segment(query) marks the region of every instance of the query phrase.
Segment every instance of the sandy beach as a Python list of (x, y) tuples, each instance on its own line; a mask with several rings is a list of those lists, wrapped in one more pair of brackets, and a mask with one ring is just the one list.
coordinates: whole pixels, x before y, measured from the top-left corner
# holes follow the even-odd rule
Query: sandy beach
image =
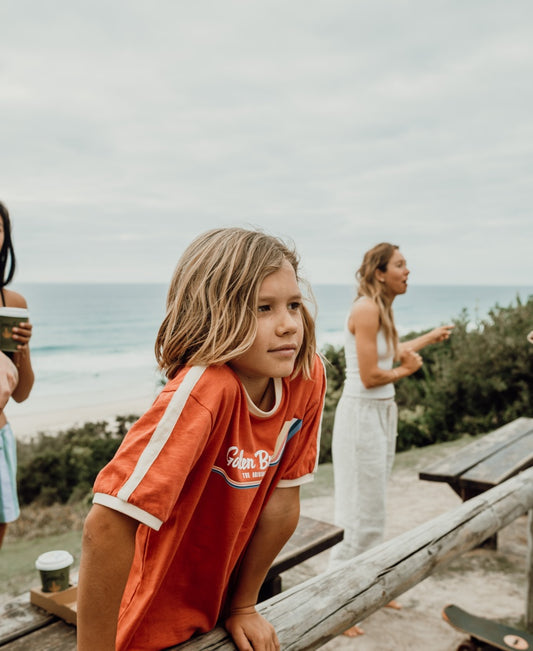
[(16, 437), (21, 441), (28, 441), (40, 432), (53, 433), (73, 427), (82, 425), (86, 422), (95, 422), (105, 420), (112, 422), (116, 416), (141, 415), (151, 404), (156, 394), (155, 388), (151, 385), (144, 387), (136, 387), (131, 396), (121, 395), (117, 396), (104, 392), (98, 394), (92, 393), (90, 397), (80, 394), (65, 397), (63, 408), (53, 404), (48, 405), (45, 399), (36, 401), (30, 400), (20, 404), (10, 401), (6, 411)]

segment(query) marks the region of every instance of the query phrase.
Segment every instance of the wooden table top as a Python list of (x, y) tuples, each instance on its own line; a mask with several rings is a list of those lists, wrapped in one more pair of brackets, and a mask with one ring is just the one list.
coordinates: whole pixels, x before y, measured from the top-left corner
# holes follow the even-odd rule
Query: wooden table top
[(533, 418), (521, 417), (485, 435), (481, 435), (477, 440), (451, 455), (431, 465), (419, 473), (419, 478), (425, 480), (447, 482), (455, 489), (467, 486), (481, 491), (489, 489), (533, 465)]

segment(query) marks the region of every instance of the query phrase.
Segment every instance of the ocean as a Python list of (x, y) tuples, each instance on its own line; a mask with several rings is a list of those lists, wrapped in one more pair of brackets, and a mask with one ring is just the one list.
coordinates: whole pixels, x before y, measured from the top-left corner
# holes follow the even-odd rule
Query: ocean
[[(155, 395), (160, 386), (160, 377), (156, 370), (153, 350), (156, 333), (164, 314), (167, 285), (150, 284), (13, 284), (12, 288), (26, 296), (33, 325), (31, 351), (36, 380), (30, 399), (19, 405), (10, 404), (9, 409), (27, 413), (79, 407), (107, 402), (119, 402), (135, 396)], [(489, 310), (497, 304), (503, 307), (516, 304), (517, 296), (524, 302), (533, 292), (533, 286), (420, 286), (412, 285), (405, 295), (397, 297), (394, 304), (395, 319), (400, 334), (448, 323), (465, 309), (473, 323), (486, 317)], [(342, 328), (355, 291), (349, 285), (315, 285), (313, 289), (318, 303), (317, 338), (320, 350), (327, 344), (342, 345)]]

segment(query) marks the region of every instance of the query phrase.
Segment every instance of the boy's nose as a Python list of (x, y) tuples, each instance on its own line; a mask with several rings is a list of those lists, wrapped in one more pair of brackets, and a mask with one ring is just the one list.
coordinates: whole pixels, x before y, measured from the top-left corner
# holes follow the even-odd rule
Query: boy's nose
[(296, 318), (295, 320), (294, 316), (287, 312), (281, 317), (277, 327), (278, 331), (283, 334), (289, 332), (295, 332), (297, 329)]

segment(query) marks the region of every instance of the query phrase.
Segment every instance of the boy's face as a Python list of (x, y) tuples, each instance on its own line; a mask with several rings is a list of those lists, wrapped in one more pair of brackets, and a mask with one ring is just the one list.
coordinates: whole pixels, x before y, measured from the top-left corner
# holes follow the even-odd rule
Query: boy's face
[(231, 361), (229, 365), (237, 374), (253, 400), (264, 392), (270, 378), (288, 377), (292, 374), (297, 356), (303, 341), (303, 323), (301, 309), (302, 298), (293, 267), (285, 260), (280, 269), (266, 277), (260, 286), (257, 317), (258, 327), (257, 334), (253, 344), (247, 352)]

